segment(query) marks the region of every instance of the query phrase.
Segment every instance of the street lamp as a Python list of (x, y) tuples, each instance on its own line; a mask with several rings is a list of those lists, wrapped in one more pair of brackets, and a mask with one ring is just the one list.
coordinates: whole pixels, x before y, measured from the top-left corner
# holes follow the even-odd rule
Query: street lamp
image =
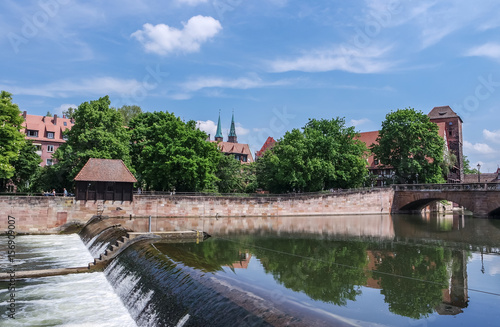
[(478, 175), (478, 183), (480, 183), (480, 170), (481, 166), (479, 162), (477, 165)]
[(417, 172), (416, 175), (416, 184), (420, 183), (418, 182), (418, 178), (419, 174)]

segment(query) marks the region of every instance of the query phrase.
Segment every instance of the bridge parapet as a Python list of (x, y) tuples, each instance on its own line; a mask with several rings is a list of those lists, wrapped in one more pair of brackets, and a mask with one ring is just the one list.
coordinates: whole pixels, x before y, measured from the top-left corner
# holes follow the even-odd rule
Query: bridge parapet
[(478, 183), (456, 184), (448, 183), (446, 184), (397, 184), (393, 185), (394, 191), (476, 191), (480, 190), (487, 191), (500, 191), (500, 183)]
[(394, 200), (392, 208), (392, 213), (401, 213), (418, 211), (424, 207), (435, 201), (446, 200), (460, 205), (473, 212), (474, 215), (479, 217), (496, 216), (500, 216), (500, 184), (494, 183), (470, 183), (468, 184), (420, 184), (394, 185)]

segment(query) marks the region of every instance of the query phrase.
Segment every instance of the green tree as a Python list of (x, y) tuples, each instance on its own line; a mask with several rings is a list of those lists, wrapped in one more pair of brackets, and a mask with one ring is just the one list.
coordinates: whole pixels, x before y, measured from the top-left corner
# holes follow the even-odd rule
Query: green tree
[(119, 113), (109, 107), (110, 103), (109, 97), (105, 96), (97, 100), (82, 103), (74, 113), (75, 125), (69, 130), (65, 131), (65, 135), (69, 138), (55, 151), (54, 156), (58, 162), (54, 168), (66, 183), (64, 187), (69, 188), (72, 184), (72, 180), (90, 158), (115, 159), (121, 159), (130, 169), (131, 163), (129, 152), (129, 134), (122, 124), (122, 119)]
[(15, 170), (13, 163), (18, 157), (21, 149), (25, 143), (25, 136), (20, 130), (24, 121), (21, 112), (16, 104), (12, 103), (12, 99), (11, 94), (5, 91), (1, 91), (0, 96), (0, 168), (0, 190), (4, 190), (7, 180), (14, 176)]
[(426, 317), (433, 312), (435, 307), (442, 302), (442, 290), (449, 287), (448, 283), (449, 277), (447, 270), (448, 266), (451, 261), (451, 252), (443, 248), (434, 248), (423, 246), (394, 245), (394, 253), (389, 253), (382, 258), (381, 262), (377, 267), (377, 272), (374, 272), (374, 277), (380, 280), (381, 292), (385, 297), (385, 302), (389, 304), (389, 310), (394, 313), (415, 319)]
[(49, 111), (48, 110), (45, 116), (48, 117), (52, 117), (53, 116), (51, 112)]
[(244, 192), (244, 186), (242, 180), (241, 172), (242, 168), (242, 164), (231, 155), (223, 155), (220, 159), (217, 169), (216, 175), (218, 179), (216, 183), (218, 192), (223, 193), (233, 193), (231, 192), (239, 193)]
[(62, 115), (63, 113), (63, 116), (69, 119), (73, 118), (74, 112), (77, 110), (74, 108), (70, 107), (66, 110), (63, 110)]
[(20, 192), (28, 191), (32, 189), (31, 187), (35, 179), (39, 173), (41, 160), (40, 156), (36, 153), (36, 149), (31, 140), (25, 142), (20, 150), (19, 155), (12, 163), (15, 169), (14, 177), (13, 175), (12, 179)]
[(121, 115), (123, 120), (123, 124), (127, 127), (130, 121), (130, 120), (139, 114), (142, 113), (142, 109), (139, 106), (135, 105), (124, 105), (120, 108), (116, 109)]
[(463, 164), (464, 174), (478, 174), (478, 172), (477, 168), (471, 168), (470, 163), (470, 162), (467, 156), (464, 155), (463, 158)]
[(428, 116), (412, 108), (398, 109), (399, 110), (387, 114), (377, 139), (378, 144), (374, 144), (371, 148), (376, 158), (384, 165), (391, 166), (394, 170), (399, 183), (411, 183), (417, 180), (417, 173), (419, 182), (428, 183), (439, 183), (444, 182), (442, 168), (444, 148), (444, 140), (438, 135), (438, 126), (429, 120)]
[(146, 185), (147, 189), (170, 191), (174, 189), (181, 192), (204, 191), (215, 191), (216, 175), (217, 166), (222, 155), (215, 144), (206, 141), (207, 135), (203, 132), (196, 128), (196, 121), (190, 121), (186, 123), (172, 113), (164, 112), (150, 112), (138, 114), (129, 124), (131, 139), (131, 152), (133, 164), (140, 182)]
[(308, 192), (334, 188), (347, 188), (358, 187), (362, 185), (368, 173), (366, 166), (365, 155), (367, 151), (365, 144), (356, 139), (357, 134), (353, 127), (346, 127), (343, 117), (329, 120), (323, 119), (319, 120), (311, 119), (301, 130), (295, 129), (286, 133), (283, 138), (279, 140), (274, 148), (266, 153), (257, 163), (257, 176), (259, 184), (263, 188), (275, 193), (294, 191), (304, 191)]

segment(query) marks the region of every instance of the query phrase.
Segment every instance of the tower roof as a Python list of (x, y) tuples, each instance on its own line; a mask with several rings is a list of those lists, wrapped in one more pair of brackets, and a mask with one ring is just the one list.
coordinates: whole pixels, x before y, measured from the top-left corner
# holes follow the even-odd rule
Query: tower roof
[(220, 112), (219, 110), (219, 115), (217, 129), (216, 133), (215, 138), (220, 138), (224, 137), (222, 135), (221, 123), (220, 118)]
[(428, 115), (428, 116), (432, 121), (432, 119), (453, 118), (459, 118), (461, 122), (463, 120), (448, 106), (440, 106), (438, 107), (434, 107)]
[(234, 118), (234, 111), (233, 111), (231, 124), (230, 131), (228, 136), (231, 137), (236, 137), (235, 127)]

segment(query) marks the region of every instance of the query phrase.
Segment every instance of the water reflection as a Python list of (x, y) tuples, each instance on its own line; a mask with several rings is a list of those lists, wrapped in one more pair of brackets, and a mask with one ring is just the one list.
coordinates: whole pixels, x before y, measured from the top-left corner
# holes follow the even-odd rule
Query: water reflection
[[(264, 274), (272, 276), (276, 284), (294, 292), (298, 298), (301, 293), (307, 295), (310, 306), (327, 306), (327, 311), (348, 316), (354, 301), (364, 302), (371, 297), (369, 289), (378, 290), (383, 300), (363, 308), (367, 316), (379, 314), (385, 310), (389, 312), (385, 318), (369, 318), (380, 323), (386, 323), (396, 316), (414, 319), (425, 319), (432, 315), (447, 316), (460, 315), (469, 305), (468, 277), (467, 264), (474, 251), (495, 255), (494, 262), (499, 264), (500, 229), (491, 227), (496, 223), (488, 220), (472, 220), (459, 215), (441, 217), (424, 216), (328, 217), (309, 218), (307, 226), (301, 218), (281, 218), (282, 224), (275, 226), (261, 220), (264, 224), (260, 225), (257, 219), (251, 222), (254, 228), (236, 230), (228, 224), (223, 228), (224, 219), (211, 223), (212, 238), (202, 243), (170, 244), (155, 243), (155, 247), (171, 260), (207, 273), (221, 276), (230, 271), (238, 278), (242, 271), (250, 267), (252, 262), (261, 266)], [(482, 321), (493, 321), (494, 317), (476, 308), (468, 311)], [(249, 283), (258, 283), (263, 277), (254, 272)], [(500, 303), (498, 295), (491, 295), (496, 303)], [(479, 291), (474, 297), (478, 299), (482, 296)], [(500, 282), (497, 274), (493, 280)], [(363, 219), (367, 224), (359, 224)]]

